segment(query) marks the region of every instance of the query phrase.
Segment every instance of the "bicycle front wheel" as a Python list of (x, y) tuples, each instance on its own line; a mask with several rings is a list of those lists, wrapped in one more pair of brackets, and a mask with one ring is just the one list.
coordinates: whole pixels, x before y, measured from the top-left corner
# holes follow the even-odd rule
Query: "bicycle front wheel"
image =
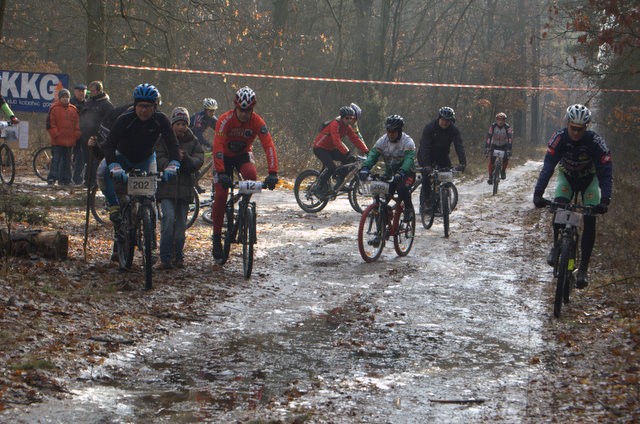
[(456, 185), (451, 182), (445, 184), (449, 191), (448, 195), (449, 201), (449, 212), (453, 212), (457, 206), (458, 200), (458, 191)]
[(321, 211), (328, 203), (328, 199), (323, 200), (317, 193), (318, 188), (319, 188), (317, 183), (320, 174), (317, 170), (309, 169), (300, 173), (297, 177), (294, 183), (294, 195), (298, 204), (305, 212), (314, 213)]
[(130, 206), (128, 203), (121, 211), (121, 221), (117, 233), (117, 249), (120, 269), (130, 269), (133, 261), (134, 250), (136, 243), (136, 229), (134, 224)]
[(152, 251), (155, 238), (154, 225), (154, 212), (150, 205), (141, 205), (139, 212), (141, 216), (140, 220), (142, 227), (140, 232), (141, 236), (141, 240), (140, 246), (142, 250), (143, 264), (145, 280), (144, 287), (145, 290), (150, 290), (152, 287), (152, 270), (153, 264), (152, 255)]
[(15, 175), (15, 161), (13, 153), (10, 148), (7, 144), (2, 144), (0, 147), (0, 180), (5, 184), (10, 185), (13, 183)]
[(447, 238), (449, 237), (450, 223), (449, 219), (450, 217), (450, 191), (448, 187), (445, 186), (440, 189), (441, 198), (440, 201), (443, 221), (444, 233), (444, 237)]
[(568, 292), (567, 295), (567, 302), (565, 302), (565, 292), (570, 291), (570, 281), (569, 281), (572, 271), (570, 268), (571, 254), (572, 247), (569, 240), (563, 239), (561, 244), (558, 262), (558, 269), (556, 289), (554, 304), (554, 316), (559, 319), (561, 312), (562, 304), (568, 302)]
[[(394, 219), (394, 225), (396, 230), (394, 234), (394, 248), (398, 256), (406, 256), (410, 251), (413, 244), (415, 232), (415, 213), (412, 211), (410, 220), (405, 220), (405, 214), (398, 210)], [(402, 211), (406, 206), (402, 201)]]
[(38, 178), (46, 182), (50, 171), (52, 158), (52, 146), (46, 146), (39, 149), (35, 152), (33, 156), (32, 163), (33, 170)]
[(381, 254), (385, 244), (385, 226), (383, 213), (380, 203), (374, 202), (363, 211), (358, 228), (358, 246), (360, 254), (364, 261), (369, 263), (377, 260)]
[(196, 221), (198, 217), (200, 208), (200, 204), (199, 195), (196, 188), (194, 186), (193, 191), (193, 201), (189, 204), (187, 212), (186, 223), (186, 228), (190, 228)]
[(367, 197), (362, 192), (362, 186), (359, 177), (356, 175), (349, 184), (348, 188), (349, 190), (348, 197), (350, 204), (355, 211), (359, 213), (363, 213), (362, 205), (367, 203)]
[[(436, 194), (432, 190), (430, 200), (431, 198), (432, 207), (428, 210), (425, 211), (421, 206), (420, 215), (422, 224), (425, 229), (429, 229), (432, 227), (435, 217), (437, 198)], [(420, 206), (425, 205), (426, 201), (423, 193), (421, 190), (420, 197)]]
[(249, 278), (251, 276), (254, 259), (254, 248), (256, 240), (256, 227), (255, 204), (251, 203), (246, 209), (242, 226), (240, 230), (241, 234), (242, 242), (243, 268), (243, 273), (245, 278)]
[(493, 177), (493, 190), (492, 194), (495, 196), (497, 193), (500, 180), (500, 173), (502, 166), (502, 164), (500, 160), (496, 160), (494, 164)]
[(104, 196), (98, 186), (94, 186), (89, 189), (88, 195), (90, 196), (89, 203), (90, 201), (90, 209), (93, 216), (98, 223), (105, 226), (113, 226), (109, 218), (105, 200)]

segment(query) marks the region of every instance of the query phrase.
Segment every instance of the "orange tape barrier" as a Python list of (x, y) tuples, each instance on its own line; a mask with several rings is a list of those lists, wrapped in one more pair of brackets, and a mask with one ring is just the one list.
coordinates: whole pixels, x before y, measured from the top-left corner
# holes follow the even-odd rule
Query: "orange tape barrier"
[(640, 93), (640, 90), (632, 89), (618, 89), (614, 88), (604, 89), (578, 87), (518, 86), (504, 86), (472, 84), (462, 84), (415, 82), (391, 81), (367, 80), (336, 78), (277, 75), (216, 71), (195, 70), (157, 67), (125, 65), (119, 64), (104, 64), (88, 63), (90, 65), (126, 69), (156, 71), (193, 74), (216, 75), (225, 77), (232, 76), (238, 77), (261, 78), (291, 80), (314, 81), (345, 83), (374, 84), (427, 87), (471, 88), (482, 89), (528, 90), (535, 91), (589, 91), (612, 92)]

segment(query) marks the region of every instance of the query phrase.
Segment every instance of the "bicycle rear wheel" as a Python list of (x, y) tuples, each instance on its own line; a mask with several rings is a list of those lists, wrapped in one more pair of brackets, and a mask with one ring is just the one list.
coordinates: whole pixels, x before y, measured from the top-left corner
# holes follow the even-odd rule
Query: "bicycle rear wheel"
[(450, 227), (450, 192), (449, 187), (443, 186), (440, 191), (441, 199), (440, 201), (443, 221), (444, 233), (444, 237), (447, 238), (449, 237)]
[(152, 287), (152, 266), (153, 268), (152, 252), (155, 236), (153, 219), (154, 221), (154, 212), (150, 205), (144, 204), (140, 206), (141, 223), (142, 227), (140, 233), (141, 237), (140, 246), (142, 250), (143, 264), (145, 280), (144, 289), (149, 291)]
[(52, 155), (52, 146), (46, 146), (39, 149), (35, 152), (33, 156), (32, 163), (33, 170), (38, 178), (44, 181), (47, 181), (48, 175), (51, 167)]
[(359, 177), (356, 175), (349, 184), (348, 189), (349, 190), (348, 197), (350, 204), (355, 211), (359, 213), (363, 212), (362, 205), (367, 203), (366, 196), (362, 192), (362, 188)]
[(10, 148), (7, 144), (0, 144), (0, 180), (5, 184), (10, 185), (13, 183), (15, 176), (15, 161), (13, 153)]
[(117, 249), (120, 269), (131, 269), (136, 241), (136, 230), (132, 215), (131, 206), (128, 204), (121, 209), (121, 221), (117, 233)]
[(379, 202), (374, 202), (363, 211), (358, 228), (358, 246), (360, 254), (364, 261), (369, 263), (377, 260), (381, 254), (385, 244), (385, 228), (384, 217), (380, 207), (386, 207)]
[(394, 236), (394, 248), (398, 256), (406, 256), (410, 251), (413, 244), (415, 232), (415, 213), (411, 213), (411, 220), (406, 221), (403, 213), (405, 206), (403, 201), (401, 210), (397, 210), (394, 219), (394, 225), (396, 229)]
[(94, 186), (90, 188), (88, 194), (90, 197), (90, 209), (92, 214), (96, 221), (102, 225), (108, 226), (112, 226), (112, 223), (109, 218), (105, 200), (104, 196), (101, 191), (100, 188), (94, 185)]
[(329, 200), (321, 198), (316, 191), (319, 188), (317, 183), (320, 174), (317, 170), (309, 169), (301, 172), (297, 177), (294, 183), (294, 195), (298, 204), (305, 212), (314, 213), (321, 211), (327, 204)]
[(190, 228), (196, 221), (199, 214), (200, 208), (200, 204), (199, 195), (196, 188), (194, 186), (193, 191), (193, 201), (189, 204), (187, 212), (186, 223), (186, 228)]
[[(554, 316), (559, 319), (563, 302), (568, 304), (568, 297), (570, 290), (570, 283), (569, 279), (571, 275), (572, 271), (570, 268), (571, 253), (572, 247), (570, 241), (563, 239), (561, 244), (558, 262), (558, 271), (556, 289), (554, 304)], [(565, 302), (565, 293), (567, 293), (567, 299)]]
[(255, 203), (251, 203), (246, 207), (242, 228), (240, 229), (242, 242), (243, 268), (243, 273), (245, 278), (249, 278), (251, 276), (254, 259), (254, 248), (256, 240), (256, 226)]

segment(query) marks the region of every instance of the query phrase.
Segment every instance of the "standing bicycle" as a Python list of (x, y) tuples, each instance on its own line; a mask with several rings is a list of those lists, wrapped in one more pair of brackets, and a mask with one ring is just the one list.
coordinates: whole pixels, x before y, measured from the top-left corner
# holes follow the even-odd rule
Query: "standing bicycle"
[[(453, 180), (454, 176), (457, 171), (453, 168), (448, 169), (432, 170), (427, 178), (423, 178), (423, 186), (421, 193), (429, 192), (430, 206), (421, 209), (420, 213), (422, 224), (425, 229), (430, 229), (434, 222), (436, 215), (443, 218), (444, 237), (448, 239), (450, 232), (450, 213), (454, 210), (457, 205), (458, 199), (458, 192)], [(429, 186), (425, 186), (425, 181), (431, 182)]]
[[(499, 180), (506, 178), (506, 171), (508, 164), (508, 160), (511, 155), (512, 148), (513, 130), (510, 125), (506, 123), (507, 117), (505, 113), (500, 112), (495, 115), (495, 122), (490, 125), (485, 143), (485, 154), (488, 159), (488, 184), (493, 186), (493, 196), (497, 193)], [(504, 152), (500, 155), (496, 155), (496, 151)], [(496, 163), (499, 158), (501, 163)], [(499, 170), (496, 172), (495, 168)]]
[(10, 135), (11, 122), (0, 121), (0, 180), (3, 184), (10, 185), (13, 183), (15, 176), (15, 157), (10, 147), (6, 142), (7, 136)]
[(341, 194), (346, 194), (353, 209), (358, 213), (362, 213), (362, 202), (364, 198), (360, 185), (360, 181), (358, 177), (358, 173), (363, 162), (367, 158), (358, 156), (350, 160), (345, 164), (335, 167), (335, 171), (329, 177), (328, 187), (323, 188), (319, 177), (328, 170), (325, 166), (319, 171), (312, 169), (308, 169), (301, 172), (297, 177), (294, 183), (294, 195), (299, 206), (305, 211), (311, 213), (315, 213), (321, 211), (327, 205), (329, 201), (334, 200)]

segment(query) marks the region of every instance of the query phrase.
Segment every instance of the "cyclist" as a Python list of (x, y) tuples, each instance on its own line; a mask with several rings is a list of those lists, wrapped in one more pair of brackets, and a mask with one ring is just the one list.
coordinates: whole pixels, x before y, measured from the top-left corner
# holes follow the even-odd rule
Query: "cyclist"
[[(607, 213), (612, 193), (612, 163), (611, 154), (602, 137), (594, 131), (586, 129), (592, 118), (590, 109), (580, 104), (573, 104), (566, 109), (566, 127), (555, 132), (549, 140), (542, 169), (535, 186), (533, 200), (536, 207), (544, 207), (546, 203), (543, 194), (557, 165), (558, 171), (555, 193), (555, 202), (569, 203), (576, 192), (582, 193), (583, 204), (594, 206), (594, 213)], [(583, 219), (584, 227), (581, 243), (581, 260), (576, 275), (576, 287), (580, 289), (588, 286), (588, 267), (596, 236), (596, 217), (584, 215)], [(554, 246), (547, 257), (548, 264), (554, 266), (558, 247), (555, 246), (560, 228), (554, 224)]]
[(169, 163), (165, 169), (163, 174), (166, 179), (175, 177), (180, 167), (179, 156), (179, 145), (168, 117), (157, 109), (160, 98), (160, 94), (156, 87), (147, 83), (136, 86), (133, 92), (134, 106), (118, 117), (110, 131), (105, 142), (100, 147), (105, 156), (103, 160), (109, 169), (102, 176), (104, 180), (104, 186), (102, 190), (108, 206), (110, 218), (116, 230), (121, 220), (119, 201), (115, 189), (114, 181), (126, 182), (126, 171), (136, 168), (153, 173), (157, 172), (156, 156), (154, 150), (156, 141), (161, 135), (168, 151)]
[(359, 120), (362, 115), (362, 109), (355, 103), (351, 103), (350, 106), (354, 111), (354, 119), (352, 122), (352, 126), (354, 130), (358, 136), (361, 140), (365, 140), (361, 133), (359, 128), (358, 123)]
[[(176, 180), (159, 182), (156, 198), (160, 201), (162, 213), (160, 247), (160, 267), (163, 269), (184, 268), (183, 248), (185, 243), (186, 219), (189, 205), (193, 200), (194, 176), (203, 164), (204, 160), (204, 150), (188, 126), (189, 122), (189, 114), (186, 108), (177, 107), (172, 110), (171, 119), (172, 129), (180, 144), (179, 155), (180, 165), (180, 174)], [(158, 169), (163, 171), (169, 165), (170, 159), (165, 143), (160, 139), (156, 144), (156, 150)]]
[(215, 259), (220, 259), (223, 255), (221, 240), (221, 233), (224, 216), (228, 190), (233, 185), (233, 171), (237, 170), (244, 179), (253, 180), (257, 179), (257, 172), (253, 158), (252, 146), (254, 141), (259, 138), (266, 155), (269, 176), (263, 181), (266, 188), (273, 190), (278, 182), (278, 163), (276, 151), (271, 135), (265, 122), (262, 117), (253, 111), (256, 103), (256, 95), (252, 89), (246, 86), (241, 88), (236, 92), (234, 101), (235, 107), (221, 115), (216, 125), (213, 147), (214, 167), (214, 201), (212, 209), (213, 229), (212, 252)]
[(361, 180), (366, 180), (369, 176), (370, 170), (377, 162), (381, 156), (385, 162), (385, 178), (389, 179), (393, 176), (392, 191), (397, 191), (399, 199), (405, 203), (404, 217), (405, 221), (409, 221), (414, 212), (409, 189), (413, 183), (415, 178), (414, 164), (416, 149), (414, 140), (407, 134), (403, 132), (404, 120), (402, 116), (393, 114), (387, 117), (385, 121), (386, 134), (378, 139), (365, 160), (359, 174)]
[(508, 160), (511, 155), (512, 147), (513, 130), (510, 125), (506, 123), (507, 115), (500, 111), (495, 117), (496, 120), (489, 128), (485, 144), (485, 153), (489, 158), (488, 167), (489, 177), (487, 182), (491, 185), (493, 184), (493, 175), (495, 159), (493, 155), (493, 150), (500, 150), (505, 152), (500, 177), (505, 180), (506, 176), (506, 169), (508, 164)]
[(422, 212), (429, 212), (431, 208), (431, 189), (432, 184), (431, 175), (433, 168), (450, 168), (452, 165), (449, 156), (451, 144), (453, 144), (459, 161), (456, 170), (463, 172), (466, 167), (466, 158), (463, 141), (459, 130), (455, 125), (455, 111), (450, 107), (444, 106), (439, 109), (438, 116), (435, 120), (427, 124), (423, 130), (418, 152), (418, 163), (423, 169), (423, 182), (420, 195), (421, 203), (420, 208)]
[(212, 98), (203, 98), (203, 110), (194, 114), (191, 118), (189, 127), (197, 138), (202, 146), (209, 150), (211, 150), (212, 145), (205, 137), (204, 133), (208, 128), (215, 129), (218, 118), (215, 115), (215, 111), (219, 108), (216, 100)]
[[(347, 136), (356, 147), (365, 155), (369, 153), (369, 149), (350, 125), (356, 120), (356, 113), (351, 106), (342, 106), (339, 111), (339, 116), (327, 123), (323, 125), (313, 143), (313, 153), (324, 165), (326, 169), (321, 174), (318, 179), (318, 187), (325, 193), (329, 188), (327, 182), (334, 173), (337, 167), (333, 160), (338, 161), (342, 164), (353, 163), (356, 159), (342, 141), (342, 137)], [(336, 176), (337, 181), (336, 186), (340, 185), (345, 176), (346, 172)]]
[[(11, 109), (9, 105), (1, 94), (0, 95), (0, 108), (5, 115), (10, 121), (11, 125), (17, 125), (19, 122), (19, 120), (15, 115)], [(1, 76), (0, 75), (0, 84), (2, 80)]]

